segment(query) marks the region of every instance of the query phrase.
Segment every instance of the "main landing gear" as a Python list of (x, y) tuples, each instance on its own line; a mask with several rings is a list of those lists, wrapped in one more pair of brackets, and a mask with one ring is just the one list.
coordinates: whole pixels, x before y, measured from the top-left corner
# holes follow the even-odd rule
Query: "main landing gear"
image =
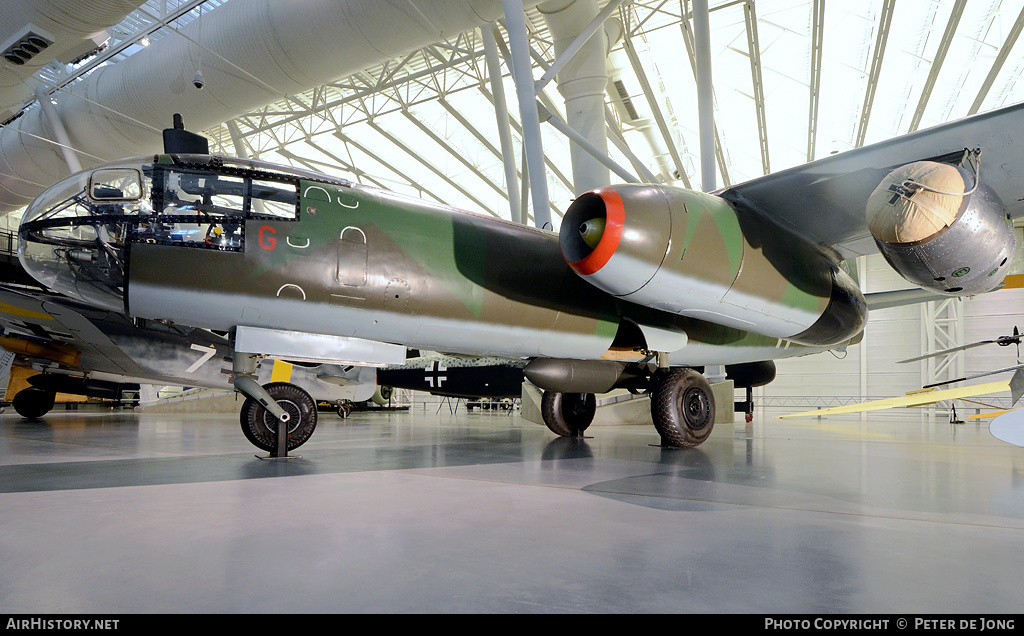
[[(664, 369), (656, 370), (649, 379), (648, 391), (650, 395), (652, 419), (664, 446), (690, 448), (700, 445), (711, 435), (715, 419), (715, 401), (710, 385), (701, 373), (689, 368)], [(564, 393), (545, 391), (542, 398), (541, 409), (545, 424), (554, 433), (563, 437), (581, 437), (592, 422), (596, 411), (596, 399), (593, 393)]]
[(652, 419), (657, 430), (661, 436), (664, 445), (678, 447), (690, 448), (700, 445), (710, 436), (714, 425), (715, 415), (715, 401), (710, 385), (703, 375), (691, 369), (681, 368), (657, 373), (652, 377), (651, 404)]
[(542, 397), (541, 408), (543, 420), (548, 428), (554, 433), (563, 437), (583, 437), (583, 433), (591, 424), (596, 412), (596, 396), (592, 393), (566, 393), (545, 391)]

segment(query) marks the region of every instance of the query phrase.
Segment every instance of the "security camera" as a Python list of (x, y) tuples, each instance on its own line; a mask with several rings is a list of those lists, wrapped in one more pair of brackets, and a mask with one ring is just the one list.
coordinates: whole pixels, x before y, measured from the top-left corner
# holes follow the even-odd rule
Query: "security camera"
[(204, 88), (205, 84), (201, 71), (197, 70), (192, 80), (195, 87), (200, 90)]

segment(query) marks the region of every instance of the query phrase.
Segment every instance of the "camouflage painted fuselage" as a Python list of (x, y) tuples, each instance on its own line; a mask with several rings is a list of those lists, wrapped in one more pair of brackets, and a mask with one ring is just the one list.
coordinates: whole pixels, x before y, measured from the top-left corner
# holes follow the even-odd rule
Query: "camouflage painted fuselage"
[[(686, 292), (651, 303), (651, 297), (614, 295), (583, 279), (564, 259), (557, 234), (315, 175), (289, 176), (283, 168), (272, 174), (251, 168), (255, 162), (229, 168), (163, 156), (136, 169), (142, 181), (137, 199), (99, 194), (95, 176), (86, 186), (83, 177), (34, 202), (23, 221), (21, 257), (27, 269), (51, 287), (86, 301), (113, 306), (120, 302), (128, 315), (227, 331), (242, 326), (344, 336), (454, 353), (518, 357), (598, 358), (614, 350), (621, 359), (650, 348), (652, 334), (678, 334), (671, 363), (693, 365), (736, 363), (798, 355), (816, 350), (793, 343), (745, 318), (776, 305), (797, 306), (826, 315), (832, 293), (826, 276), (807, 276), (806, 249), (768, 255), (765, 244), (752, 244), (744, 219), (723, 219), (726, 209), (698, 205), (670, 233), (670, 248), (654, 255), (659, 264), (668, 256), (698, 265), (690, 277), (742, 293), (745, 321), (722, 324), (685, 315)], [(121, 177), (118, 193), (134, 188), (121, 183), (127, 169), (110, 164), (95, 170), (111, 183)], [(78, 236), (83, 225), (96, 228), (93, 242)], [(122, 264), (120, 280), (117, 267), (98, 267), (112, 258)], [(72, 198), (78, 207), (74, 213), (63, 212)], [(824, 347), (843, 344), (834, 339), (818, 343)], [(844, 340), (857, 337), (861, 323)], [(768, 276), (753, 273), (768, 267)]]

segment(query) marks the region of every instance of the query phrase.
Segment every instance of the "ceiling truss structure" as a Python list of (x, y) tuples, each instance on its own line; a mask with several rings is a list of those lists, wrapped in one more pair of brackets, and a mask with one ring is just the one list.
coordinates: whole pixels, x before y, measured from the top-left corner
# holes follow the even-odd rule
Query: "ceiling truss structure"
[[(870, 0), (866, 11), (810, 0), (723, 0), (710, 3), (715, 120), (714, 149), (719, 184), (726, 186), (836, 152), (1023, 99), (1015, 78), (1024, 68), (1024, 54), (1014, 48), (1024, 24), (1024, 0), (937, 0), (910, 7), (892, 0)], [(207, 130), (216, 151), (293, 164), (327, 172), (343, 172), (360, 182), (428, 197), (441, 203), (515, 219), (530, 219), (523, 129), (512, 79), (508, 33), (502, 20), (304, 92), (282, 99)], [(608, 90), (606, 121), (610, 149), (601, 160), (612, 168), (614, 179), (656, 180), (686, 188), (699, 179), (699, 154), (694, 103), (696, 63), (690, 0), (599, 1), (599, 5), (621, 25), (621, 37), (611, 48), (625, 59), (619, 96)], [(541, 125), (548, 204), (556, 222), (573, 197), (567, 133), (561, 98), (548, 80), (557, 61), (552, 40), (543, 16), (535, 8), (525, 12), (526, 38), (542, 112), (549, 126)], [(177, 37), (176, 27), (216, 8), (224, 0), (150, 0), (114, 29), (110, 47), (74, 68), (47, 67), (37, 76), (48, 92), (63, 90), (93, 69), (130, 55), (141, 38)], [(483, 32), (496, 33), (497, 66), (501, 69), (504, 105), (496, 103)], [(805, 100), (807, 118), (792, 117), (793, 106)], [(502, 116), (513, 142), (502, 141)], [(623, 113), (634, 107), (637, 119)]]
[[(713, 146), (720, 185), (725, 186), (840, 151), (1024, 99), (1024, 88), (1015, 81), (1024, 71), (1024, 53), (1015, 46), (1024, 27), (1024, 0), (932, 0), (906, 10), (907, 2), (876, 0), (852, 9), (819, 0), (722, 0), (710, 3), (715, 120)], [(431, 199), (444, 204), (529, 223), (535, 223), (522, 124), (512, 74), (512, 52), (504, 19), (251, 111), (206, 131), (216, 152), (285, 163)], [(600, 5), (622, 28), (610, 54), (623, 56), (622, 82), (609, 87), (604, 117), (611, 149), (602, 159), (619, 178), (661, 182), (688, 188), (701, 179), (695, 100), (697, 65), (691, 0), (601, 0)], [(528, 9), (524, 22), (536, 100), (549, 126), (541, 126), (547, 204), (555, 225), (574, 196), (564, 109), (551, 79), (561, 64), (542, 14)], [(218, 7), (224, 0), (150, 0), (115, 28), (105, 51), (73, 67), (50, 65), (36, 75), (47, 93), (61, 92), (96, 68), (120, 61), (140, 47), (143, 38), (179, 37), (176, 27)], [(954, 306), (922, 306), (923, 350), (963, 344), (963, 329)], [(925, 381), (948, 376), (952, 360), (922, 369)]]

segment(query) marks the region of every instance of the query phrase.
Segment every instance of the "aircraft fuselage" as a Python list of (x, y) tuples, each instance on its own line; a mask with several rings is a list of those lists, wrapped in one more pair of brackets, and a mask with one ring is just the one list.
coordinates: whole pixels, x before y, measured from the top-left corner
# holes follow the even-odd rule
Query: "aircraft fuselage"
[[(26, 212), (21, 229), (20, 257), (27, 270), (48, 287), (82, 301), (133, 316), (228, 331), (240, 326), (346, 337), (462, 354), (590, 359), (616, 352), (619, 358), (647, 350), (678, 351), (674, 364), (726, 364), (783, 357), (810, 352), (779, 335), (807, 331), (809, 324), (833, 312), (840, 268), (790, 234), (780, 238), (774, 256), (762, 243), (771, 237), (770, 226), (751, 234), (724, 201), (698, 193), (668, 202), (690, 220), (669, 230), (656, 284), (690, 286), (711, 299), (742, 289), (742, 300), (729, 305), (740, 318), (716, 322), (685, 315), (685, 289), (662, 310), (657, 302), (636, 303), (601, 288), (569, 267), (558, 234), (279, 166), (214, 157), (161, 155), (100, 166), (50, 187)], [(863, 299), (844, 282), (841, 310), (854, 317), (822, 341), (800, 343), (835, 347), (856, 337), (863, 325)], [(625, 275), (643, 274), (625, 256)], [(789, 314), (802, 316), (803, 323), (785, 323)], [(752, 320), (764, 314), (766, 330)]]

